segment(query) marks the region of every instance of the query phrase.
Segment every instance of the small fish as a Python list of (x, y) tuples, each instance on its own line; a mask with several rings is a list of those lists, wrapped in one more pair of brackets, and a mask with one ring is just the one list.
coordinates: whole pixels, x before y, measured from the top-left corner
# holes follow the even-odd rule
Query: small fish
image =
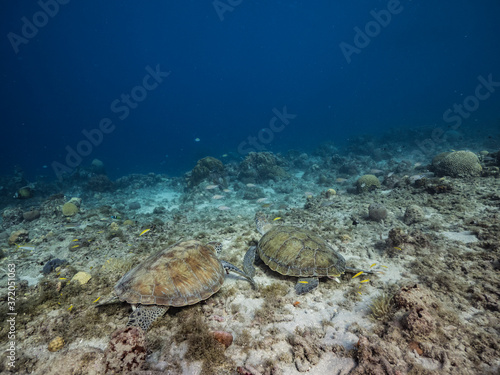
[(98, 297), (97, 299), (92, 302), (95, 303), (99, 301), (101, 297)]
[(397, 250), (401, 251), (403, 250), (399, 247), (392, 247)]
[(72, 242), (80, 241), (79, 240), (79, 239), (73, 239)]
[(418, 162), (414, 164), (414, 168), (420, 167), (422, 164), (423, 163)]
[(308, 191), (307, 191), (303, 194), (307, 197), (312, 197), (313, 195), (313, 193)]
[(78, 223), (68, 223), (70, 224), (65, 224), (63, 227), (66, 229), (75, 229), (79, 227), (81, 225)]
[(356, 292), (361, 295), (363, 294), (360, 292), (360, 291)]
[(308, 284), (308, 282), (306, 281), (301, 280), (297, 282), (304, 284)]
[(259, 198), (258, 200), (257, 198), (257, 203), (267, 202), (265, 201), (269, 198)]
[(60, 277), (59, 280), (65, 280), (68, 278)]
[(228, 210), (232, 209), (230, 207), (226, 206), (219, 206), (218, 209), (222, 211)]
[(360, 281), (360, 283), (365, 283), (371, 281), (369, 279), (365, 279), (365, 280)]
[(296, 307), (301, 303), (299, 301), (295, 301), (295, 303), (294, 301), (292, 305), (295, 307)]
[(370, 267), (371, 268), (375, 266), (376, 264), (377, 263), (373, 263)]
[(283, 218), (279, 217), (277, 217), (272, 220), (274, 221), (280, 220)]
[(372, 174), (380, 174), (384, 173), (384, 171), (380, 169), (371, 169), (370, 172)]
[(69, 309), (68, 307), (68, 311), (71, 311), (73, 309), (73, 305), (70, 305)]
[(214, 195), (212, 198), (212, 199), (217, 200), (223, 199), (225, 197), (222, 195)]
[(99, 234), (104, 233), (104, 230), (102, 230), (100, 231), (96, 232)]
[(75, 245), (70, 248), (77, 248), (81, 246), (79, 245)]
[(34, 251), (36, 249), (35, 246), (21, 245), (17, 245), (17, 249), (25, 250), (30, 251)]
[(272, 206), (272, 204), (270, 203), (264, 203), (266, 204), (262, 204), (261, 207), (263, 208), (267, 208)]
[(227, 189), (223, 189), (223, 193), (224, 192), (228, 193), (232, 191), (233, 190)]
[(337, 178), (336, 181), (338, 183), (343, 183), (347, 181), (347, 179), (343, 178)]
[(359, 272), (353, 276), (351, 277), (354, 278), (355, 278), (361, 275), (362, 273), (363, 275), (363, 271), (361, 271)]
[(255, 187), (256, 185), (252, 183), (247, 183), (246, 186), (249, 187)]
[(202, 140), (199, 138), (195, 138), (194, 140), (195, 142), (199, 142)]
[(391, 177), (394, 173), (395, 172), (392, 172), (388, 173), (387, 177)]
[(223, 154), (222, 157), (228, 157), (228, 154)]
[(149, 228), (144, 230), (140, 233), (139, 237), (140, 236), (141, 236), (150, 231), (152, 229)]
[(387, 266), (383, 265), (381, 265), (381, 267), (388, 268)]
[(212, 190), (217, 188), (218, 186), (219, 185), (211, 184), (213, 185), (208, 185), (204, 188), (207, 190)]

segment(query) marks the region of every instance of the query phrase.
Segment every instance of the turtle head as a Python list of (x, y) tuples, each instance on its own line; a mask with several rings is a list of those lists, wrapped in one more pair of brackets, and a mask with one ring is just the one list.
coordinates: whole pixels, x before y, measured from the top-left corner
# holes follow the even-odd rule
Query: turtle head
[(260, 211), (258, 211), (255, 216), (255, 220), (256, 226), (258, 231), (263, 235), (268, 231), (270, 230), (272, 226), (268, 221), (264, 213)]
[(216, 255), (220, 255), (220, 254), (222, 250), (222, 243), (216, 241), (212, 241), (207, 244), (207, 245), (211, 246), (216, 254)]

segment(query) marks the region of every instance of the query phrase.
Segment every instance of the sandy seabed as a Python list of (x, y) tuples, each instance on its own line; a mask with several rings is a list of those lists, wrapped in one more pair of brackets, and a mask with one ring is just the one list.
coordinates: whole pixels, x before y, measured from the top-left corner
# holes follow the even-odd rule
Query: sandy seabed
[[(70, 197), (56, 196), (39, 201), (40, 218), (6, 227), (4, 218), (2, 270), (8, 271), (8, 264), (16, 264), (15, 333), (15, 374), (100, 374), (109, 373), (174, 374), (497, 374), (500, 368), (499, 314), (500, 179), (491, 177), (437, 180), (418, 185), (414, 180), (392, 190), (386, 187), (358, 195), (348, 190), (353, 181), (342, 181), (323, 187), (297, 174), (284, 181), (259, 184), (230, 183), (228, 191), (210, 190), (203, 183), (185, 194), (180, 185), (164, 177), (146, 187), (136, 175), (135, 183), (112, 193), (97, 193), (83, 200), (78, 214), (66, 219), (59, 209)], [(220, 241), (224, 246), (221, 258), (241, 267), (246, 250), (261, 238), (254, 225), (254, 214), (263, 210), (276, 225), (291, 225), (307, 228), (322, 236), (344, 256), (348, 266), (378, 271), (373, 275), (342, 274), (341, 283), (322, 277), (318, 288), (304, 296), (294, 294), (296, 278), (283, 276), (256, 262), (257, 290), (236, 274), (229, 274), (220, 291), (208, 299), (192, 306), (170, 309), (165, 316), (157, 320), (146, 334), (124, 330), (132, 307), (125, 303), (96, 307), (96, 300), (109, 298), (119, 277), (149, 255), (183, 239), (196, 239), (203, 242)], [(1, 372), (8, 373), (9, 325), (4, 322), (1, 328)], [(8, 236), (21, 229), (28, 231), (31, 250), (8, 245)], [(387, 217), (380, 221), (368, 218), (368, 207), (375, 202), (387, 209)], [(50, 258), (66, 259), (68, 263), (45, 275), (40, 272)], [(7, 316), (8, 272), (1, 278), (2, 316)], [(227, 349), (214, 338), (215, 330), (232, 334), (233, 340)], [(71, 279), (78, 272), (90, 273), (91, 279), (83, 285)], [(405, 212), (411, 204), (420, 216), (413, 222), (405, 220)], [(256, 199), (242, 199), (246, 191), (257, 189)], [(128, 209), (128, 202), (139, 202), (140, 208)], [(336, 195), (326, 194), (328, 188), (336, 188)], [(432, 189), (446, 184), (450, 189)]]

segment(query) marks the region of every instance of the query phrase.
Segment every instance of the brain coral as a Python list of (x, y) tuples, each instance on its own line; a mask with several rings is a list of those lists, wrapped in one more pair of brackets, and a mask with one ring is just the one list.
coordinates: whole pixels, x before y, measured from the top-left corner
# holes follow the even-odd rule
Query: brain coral
[(358, 193), (366, 192), (380, 188), (381, 185), (379, 180), (378, 179), (375, 175), (367, 174), (362, 176), (356, 181), (356, 186)]
[(482, 169), (478, 157), (473, 153), (469, 151), (455, 151), (453, 152), (438, 154), (433, 160), (432, 165), (436, 173), (443, 175), (454, 177), (472, 177), (481, 175)]
[(78, 207), (75, 204), (68, 202), (62, 206), (62, 212), (64, 216), (73, 216), (79, 211)]

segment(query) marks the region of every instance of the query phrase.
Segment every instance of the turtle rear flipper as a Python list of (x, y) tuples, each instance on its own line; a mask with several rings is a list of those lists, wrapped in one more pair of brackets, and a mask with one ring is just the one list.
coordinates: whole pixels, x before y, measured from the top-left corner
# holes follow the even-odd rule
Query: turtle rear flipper
[(140, 327), (143, 331), (147, 331), (153, 322), (158, 318), (164, 315), (168, 309), (168, 307), (155, 305), (139, 305), (131, 314), (128, 321), (127, 326), (133, 326)]
[(303, 294), (307, 293), (318, 287), (319, 283), (319, 279), (315, 277), (311, 278), (300, 278), (295, 286), (296, 293), (300, 295)]

